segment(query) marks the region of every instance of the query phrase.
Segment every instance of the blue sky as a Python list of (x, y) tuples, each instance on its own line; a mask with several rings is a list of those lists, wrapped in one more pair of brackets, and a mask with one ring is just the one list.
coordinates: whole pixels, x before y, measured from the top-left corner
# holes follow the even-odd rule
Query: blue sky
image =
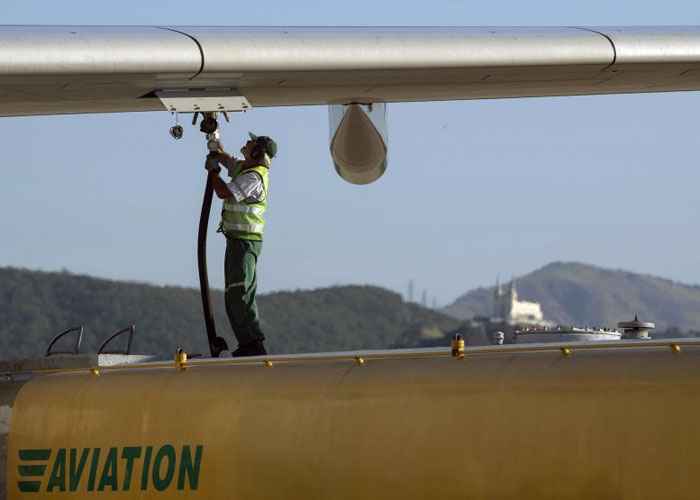
[[(272, 171), (271, 204), (261, 266), (261, 290), (306, 288), (349, 283), (372, 283), (404, 292), (409, 279), (414, 279), (418, 295), (424, 289), (442, 305), (475, 286), (492, 284), (496, 277), (523, 274), (554, 260), (572, 260), (660, 275), (689, 283), (700, 283), (697, 130), (700, 94), (678, 94), (551, 98), (389, 105), (390, 165), (385, 177), (364, 188), (347, 184), (334, 173), (328, 154), (327, 108), (257, 109), (236, 117), (223, 131), (224, 145), (236, 151), (247, 129), (274, 136), (281, 149)], [(195, 237), (203, 181), (201, 136), (191, 127), (181, 142), (173, 142), (167, 133), (173, 118), (162, 113), (0, 119), (3, 172), (0, 194), (0, 264), (50, 270), (65, 269), (109, 278), (188, 286), (196, 286)], [(469, 2), (449, 0), (415, 3), (266, 1), (247, 5), (240, 2), (49, 2), (4, 0), (0, 5), (0, 18), (4, 24), (448, 25), (581, 25), (700, 24), (700, 4), (691, 1)], [(223, 240), (211, 234), (209, 258), (212, 284), (222, 286)]]

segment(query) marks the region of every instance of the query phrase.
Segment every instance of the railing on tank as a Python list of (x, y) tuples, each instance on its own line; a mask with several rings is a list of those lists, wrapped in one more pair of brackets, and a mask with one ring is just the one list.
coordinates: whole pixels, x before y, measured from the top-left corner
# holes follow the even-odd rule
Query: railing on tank
[[(45, 355), (47, 357), (54, 355), (61, 354), (79, 354), (81, 345), (83, 338), (84, 327), (81, 324), (80, 326), (72, 327), (60, 333), (53, 338), (49, 344), (46, 350)], [(53, 346), (57, 343), (58, 340), (73, 332), (77, 332), (76, 340), (72, 351), (56, 351), (52, 350)]]
[[(135, 331), (135, 325), (132, 325), (117, 331), (105, 340), (100, 346), (96, 354), (120, 354), (129, 355), (131, 351), (132, 344)], [(105, 348), (116, 338), (121, 336), (128, 333), (128, 337), (126, 346), (123, 351), (105, 351)]]

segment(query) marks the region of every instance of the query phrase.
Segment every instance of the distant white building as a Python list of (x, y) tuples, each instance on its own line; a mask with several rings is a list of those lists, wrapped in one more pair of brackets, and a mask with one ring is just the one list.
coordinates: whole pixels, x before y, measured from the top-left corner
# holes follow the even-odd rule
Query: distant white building
[(545, 322), (540, 304), (536, 302), (524, 301), (519, 300), (515, 282), (513, 279), (509, 284), (508, 289), (505, 293), (498, 280), (494, 296), (494, 307), (493, 316), (501, 319), (510, 324), (536, 324), (541, 325), (550, 322)]

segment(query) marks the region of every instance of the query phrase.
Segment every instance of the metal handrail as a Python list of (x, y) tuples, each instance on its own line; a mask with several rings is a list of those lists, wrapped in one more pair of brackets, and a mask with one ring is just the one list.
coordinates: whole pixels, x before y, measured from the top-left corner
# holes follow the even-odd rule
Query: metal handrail
[[(417, 359), (451, 357), (451, 350), (447, 347), (437, 347), (433, 348), (418, 348), (383, 350), (371, 350), (294, 354), (268, 355), (238, 358), (210, 358), (187, 360), (187, 367), (228, 366), (264, 365), (268, 362), (275, 364), (294, 362), (335, 361), (382, 360)], [(510, 355), (539, 352), (562, 352), (567, 349), (567, 355), (579, 351), (606, 350), (626, 350), (636, 348), (666, 348), (673, 352), (678, 352), (681, 347), (700, 347), (700, 338), (675, 338), (675, 339), (611, 341), (591, 342), (566, 342), (556, 343), (488, 346), (466, 346), (463, 359), (483, 355)], [(148, 361), (139, 363), (99, 367), (99, 371), (143, 370), (173, 367), (173, 361)], [(51, 369), (28, 370), (36, 373), (84, 372), (86, 368), (53, 368)]]
[[(72, 327), (62, 332), (54, 337), (49, 344), (46, 351), (45, 356), (48, 357), (52, 355), (59, 354), (79, 354), (80, 348), (82, 342), (84, 329), (83, 325), (79, 325), (81, 326)], [(78, 330), (78, 333), (74, 347), (73, 351), (52, 351), (52, 348), (57, 341), (61, 338), (70, 333)]]
[[(120, 354), (129, 355), (131, 351), (132, 344), (133, 338), (135, 331), (135, 325), (132, 325), (117, 331), (104, 341), (100, 346), (96, 354)], [(128, 332), (129, 334), (126, 347), (124, 351), (110, 351), (108, 352), (104, 351), (105, 347), (114, 339), (119, 336)]]
[[(231, 358), (208, 358), (188, 360), (187, 365), (193, 367), (260, 364), (268, 361), (275, 363), (333, 361), (357, 361), (359, 357), (364, 360), (390, 360), (452, 357), (450, 347), (434, 347), (432, 348), (413, 348), (378, 350), (368, 350), (291, 354), (284, 354)], [(607, 341), (591, 342), (570, 342), (518, 344), (482, 346), (466, 346), (464, 354), (466, 358), (487, 355), (509, 355), (540, 352), (562, 353), (562, 349), (569, 349), (573, 352), (599, 350), (627, 350), (637, 348), (669, 349), (673, 351), (675, 346), (682, 347), (700, 347), (700, 338), (679, 338), (675, 339)], [(109, 366), (108, 370), (160, 368), (172, 366), (172, 361), (149, 361), (142, 363)]]

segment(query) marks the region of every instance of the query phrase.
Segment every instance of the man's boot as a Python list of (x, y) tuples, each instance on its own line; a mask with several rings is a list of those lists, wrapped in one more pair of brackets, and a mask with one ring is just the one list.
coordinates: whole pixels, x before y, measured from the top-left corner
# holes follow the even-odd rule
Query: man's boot
[(265, 337), (261, 329), (259, 322), (255, 321), (251, 326), (250, 331), (252, 336), (257, 340), (251, 344), (251, 350), (256, 353), (251, 355), (263, 355), (267, 354), (264, 344)]
[(251, 356), (258, 356), (267, 354), (264, 344), (265, 337), (258, 322), (256, 321), (245, 330), (245, 336), (242, 338), (251, 339), (244, 344), (239, 344), (239, 346), (232, 354), (233, 357)]
[(262, 340), (257, 340), (249, 345), (249, 355), (252, 356), (266, 355), (267, 353), (264, 344)]
[(264, 344), (262, 340), (256, 340), (249, 343), (238, 347), (232, 354), (233, 357), (258, 356), (267, 354)]

